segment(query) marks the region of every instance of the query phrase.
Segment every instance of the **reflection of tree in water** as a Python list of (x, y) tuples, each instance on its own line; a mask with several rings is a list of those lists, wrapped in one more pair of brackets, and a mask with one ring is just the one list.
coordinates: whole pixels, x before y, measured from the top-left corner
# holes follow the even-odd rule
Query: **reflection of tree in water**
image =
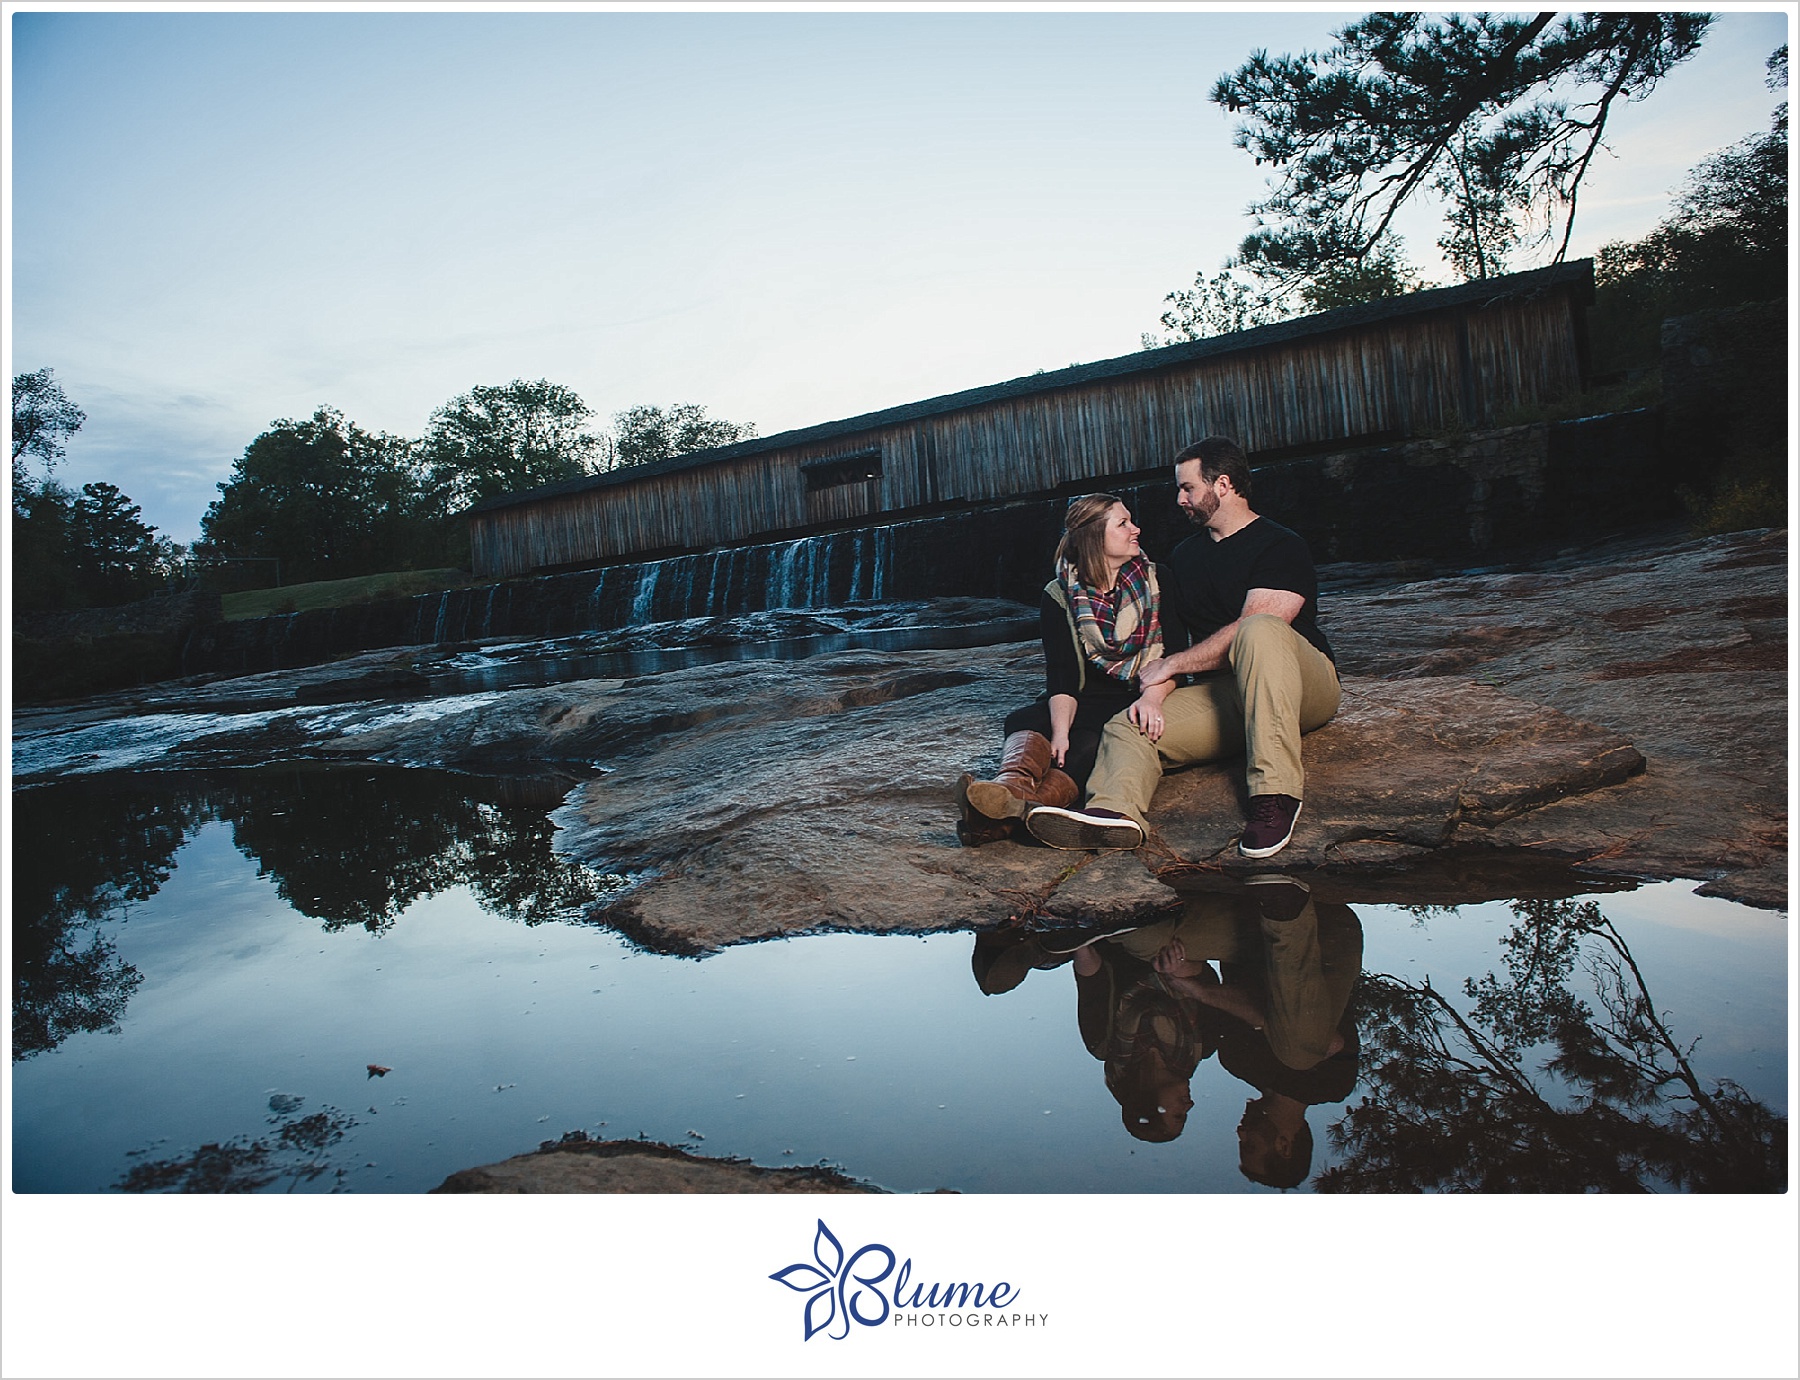
[(42, 787), (16, 792), (13, 831), (13, 1052), (16, 1060), (56, 1047), (74, 1032), (116, 1030), (126, 1002), (143, 978), (135, 967), (118, 958), (114, 943), (99, 931), (101, 924), (154, 895), (172, 872), (174, 855), (203, 814), (198, 802), (184, 797)]
[(233, 787), (219, 796), (218, 816), (232, 823), (235, 844), (274, 880), (282, 898), (304, 915), (324, 921), (328, 931), (359, 925), (374, 933), (386, 930), (411, 903), (458, 885), (468, 885), (487, 909), (530, 925), (568, 915), (600, 897), (607, 879), (552, 852), (553, 829), (543, 803), (509, 804), (478, 797), (478, 781), (424, 771), (338, 771), (298, 771)]
[[(239, 1136), (223, 1142), (204, 1144), (191, 1154), (135, 1164), (114, 1186), (124, 1192), (253, 1193), (285, 1177), (289, 1193), (301, 1183), (315, 1181), (332, 1168), (329, 1153), (357, 1123), (353, 1117), (329, 1106), (304, 1116), (298, 1115), (303, 1099), (279, 1094), (270, 1099), (272, 1135), (254, 1137)], [(341, 1166), (334, 1173), (341, 1180), (345, 1172)]]
[[(1491, 973), (1463, 985), (1473, 1004), (1466, 1016), (1430, 985), (1367, 974), (1362, 990), (1366, 1096), (1329, 1131), (1340, 1160), (1314, 1181), (1320, 1190), (1633, 1191), (1667, 1187), (1698, 1191), (1785, 1191), (1787, 1121), (1728, 1080), (1705, 1085), (1690, 1062), (1697, 1040), (1682, 1045), (1656, 1010), (1644, 978), (1621, 934), (1592, 901), (1523, 901), (1512, 906), (1518, 921), (1502, 941), (1504, 978)], [(1592, 980), (1597, 1010), (1569, 989), (1578, 961)], [(1543, 1088), (1527, 1068), (1527, 1059), (1539, 1063)]]
[(143, 979), (100, 927), (157, 892), (173, 872), (175, 854), (201, 824), (214, 819), (232, 823), (235, 842), (294, 908), (332, 930), (355, 926), (382, 932), (414, 901), (465, 884), (489, 911), (531, 925), (574, 915), (617, 883), (554, 853), (547, 810), (561, 798), (562, 783), (539, 786), (423, 770), (302, 767), (216, 775), (92, 777), (27, 789), (16, 794), (14, 834), (14, 1059), (53, 1049), (75, 1032), (116, 1030), (128, 999)]

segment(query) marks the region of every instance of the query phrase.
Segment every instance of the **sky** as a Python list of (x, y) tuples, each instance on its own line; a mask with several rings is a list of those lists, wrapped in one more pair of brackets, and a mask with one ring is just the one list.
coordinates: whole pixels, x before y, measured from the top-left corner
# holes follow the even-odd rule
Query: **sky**
[[(1135, 350), (1171, 292), (1218, 268), (1243, 236), (1265, 173), (1231, 143), (1233, 120), (1205, 98), (1212, 81), (1262, 47), (1278, 54), (1319, 47), (1356, 12), (1157, 7), (1151, 12), (152, 12), (10, 11), (10, 375), (47, 366), (88, 417), (57, 477), (119, 484), (167, 536), (186, 542), (244, 447), (273, 421), (331, 405), (365, 428), (418, 437), (434, 409), (473, 386), (541, 376), (576, 389), (603, 424), (628, 405), (694, 402), (767, 434)], [(1763, 61), (1787, 36), (1787, 9), (1723, 12), (1698, 55), (1614, 119), (1612, 149), (1583, 190), (1572, 252), (1645, 233), (1662, 217), (1686, 170), (1708, 153), (1769, 125)], [(1411, 257), (1444, 282), (1428, 218), (1406, 220)]]

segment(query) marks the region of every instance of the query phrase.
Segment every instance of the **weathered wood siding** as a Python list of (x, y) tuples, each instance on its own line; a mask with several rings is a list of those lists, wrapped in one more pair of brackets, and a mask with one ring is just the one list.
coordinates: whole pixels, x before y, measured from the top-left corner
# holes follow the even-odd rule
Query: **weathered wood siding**
[[(1510, 408), (1566, 395), (1582, 385), (1577, 291), (1570, 288), (1486, 300), (1292, 338), (1117, 377), (1045, 386), (988, 402), (785, 446), (774, 436), (749, 453), (512, 502), (470, 515), (474, 569), (481, 575), (503, 575), (767, 539), (791, 532), (1034, 494), (1158, 467), (1182, 446), (1207, 434), (1233, 435), (1252, 456), (1377, 437), (1408, 437), (1449, 427), (1489, 425)], [(810, 489), (802, 466), (843, 454), (879, 451), (878, 477)]]

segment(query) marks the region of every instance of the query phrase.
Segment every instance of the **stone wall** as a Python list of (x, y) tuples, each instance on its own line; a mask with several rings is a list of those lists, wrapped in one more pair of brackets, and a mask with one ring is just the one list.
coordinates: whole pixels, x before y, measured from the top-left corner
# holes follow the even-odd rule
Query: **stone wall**
[(222, 601), (216, 592), (191, 591), (109, 608), (72, 610), (15, 615), (13, 627), (14, 698), (23, 703), (37, 703), (168, 680), (204, 666), (189, 666), (187, 656), (197, 633), (220, 622)]
[(1685, 482), (1702, 485), (1730, 461), (1781, 460), (1787, 443), (1787, 395), (1789, 374), (1786, 301), (1776, 301), (1698, 313), (1665, 321), (1660, 342), (1666, 443)]
[(1656, 412), (1648, 409), (1553, 423), (1539, 423), (1450, 438), (1435, 438), (1292, 461), (1255, 472), (1255, 507), (1305, 536), (1318, 562), (1480, 558), (1488, 553), (1551, 542), (1578, 543), (1679, 514), (1679, 502), (1656, 481), (1662, 473)]

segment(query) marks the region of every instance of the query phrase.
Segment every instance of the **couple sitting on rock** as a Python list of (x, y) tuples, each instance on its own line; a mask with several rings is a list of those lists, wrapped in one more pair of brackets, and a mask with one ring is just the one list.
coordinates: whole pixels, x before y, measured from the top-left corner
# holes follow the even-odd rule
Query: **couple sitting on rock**
[(1317, 623), (1317, 580), (1307, 548), (1295, 533), (1252, 511), (1250, 467), (1236, 442), (1215, 436), (1188, 447), (1175, 456), (1177, 504), (1202, 531), (1182, 542), (1162, 566), (1143, 556), (1129, 511), (1111, 494), (1089, 495), (1072, 501), (1041, 606), (1047, 689), (1043, 697), (1007, 716), (1001, 768), (991, 780), (960, 779), (960, 838), (970, 846), (1008, 836), (1019, 821), (1039, 841), (1063, 849), (1133, 849), (1146, 841), (1148, 806), (1164, 769), (1246, 754), (1249, 802), (1238, 851), (1247, 858), (1269, 858), (1289, 843), (1302, 805), (1301, 735), (1326, 723), (1339, 707), (1340, 689), (1331, 649)]

